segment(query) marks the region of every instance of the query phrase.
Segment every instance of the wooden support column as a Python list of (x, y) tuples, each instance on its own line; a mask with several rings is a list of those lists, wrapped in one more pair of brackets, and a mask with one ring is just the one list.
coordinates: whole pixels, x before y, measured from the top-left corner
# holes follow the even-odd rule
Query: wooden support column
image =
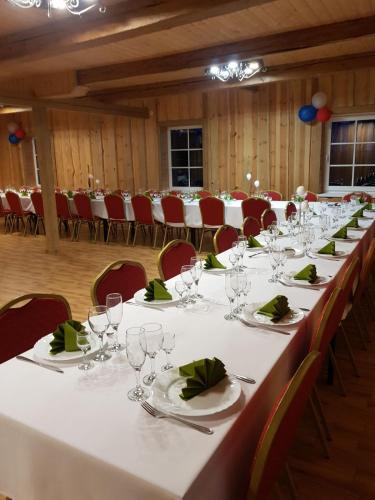
[(56, 207), (54, 190), (55, 186), (55, 181), (51, 145), (51, 139), (48, 120), (48, 109), (44, 106), (33, 106), (33, 128), (35, 132), (37, 150), (43, 199), (44, 211), (44, 220), (46, 232), (46, 252), (54, 254), (58, 253), (59, 243), (59, 235), (58, 228)]

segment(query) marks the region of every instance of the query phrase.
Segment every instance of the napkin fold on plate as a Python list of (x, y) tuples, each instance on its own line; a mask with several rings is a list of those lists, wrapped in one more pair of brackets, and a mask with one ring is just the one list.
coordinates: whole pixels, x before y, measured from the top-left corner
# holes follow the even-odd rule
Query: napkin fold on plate
[(213, 387), (223, 379), (227, 375), (224, 363), (215, 357), (211, 358), (213, 359), (204, 358), (179, 367), (179, 372), (180, 376), (186, 377), (186, 387), (183, 387), (181, 391), (180, 398), (186, 401), (200, 394), (208, 389)]
[(290, 310), (287, 297), (282, 295), (278, 295), (272, 299), (272, 300), (265, 304), (260, 308), (256, 311), (261, 314), (270, 317), (271, 321), (275, 323), (281, 320)]
[(359, 228), (358, 218), (357, 217), (353, 217), (346, 225), (345, 227), (350, 228)]
[(372, 203), (367, 203), (363, 208), (363, 210), (372, 210), (373, 208), (373, 207)]
[(148, 286), (146, 287), (146, 291), (144, 299), (145, 301), (150, 302), (154, 300), (171, 300), (173, 296), (169, 293), (165, 284), (161, 279), (157, 278), (149, 282)]
[(225, 266), (217, 259), (215, 255), (211, 254), (208, 254), (204, 262), (204, 269), (206, 269), (206, 270), (215, 268), (220, 269), (226, 269), (226, 266)]
[(344, 227), (340, 228), (337, 232), (332, 235), (332, 238), (343, 239), (347, 239), (347, 229), (344, 225)]
[(335, 242), (333, 241), (331, 241), (320, 249), (317, 253), (322, 254), (324, 254), (335, 255), (336, 251), (335, 250)]
[(362, 208), (358, 209), (355, 213), (353, 213), (351, 217), (363, 217), (364, 208)]
[(248, 238), (247, 243), (248, 241), (248, 248), (263, 248), (263, 246), (254, 236), (250, 235)]
[(303, 280), (307, 281), (312, 284), (316, 281), (317, 277), (316, 266), (312, 264), (309, 264), (305, 267), (299, 272), (294, 275), (293, 278), (297, 280)]
[(84, 330), (85, 328), (80, 322), (73, 320), (68, 320), (63, 323), (59, 324), (57, 328), (53, 334), (53, 339), (50, 343), (50, 354), (55, 355), (64, 351), (69, 352), (74, 352), (79, 350), (79, 347), (77, 345), (77, 332)]

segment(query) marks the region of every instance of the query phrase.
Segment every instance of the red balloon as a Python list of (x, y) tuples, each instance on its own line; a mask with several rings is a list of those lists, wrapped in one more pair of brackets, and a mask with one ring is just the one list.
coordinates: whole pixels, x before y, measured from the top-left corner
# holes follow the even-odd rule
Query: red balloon
[(317, 110), (316, 119), (320, 122), (326, 122), (330, 119), (332, 115), (332, 111), (326, 106), (323, 107)]
[(23, 129), (20, 128), (16, 130), (14, 134), (15, 134), (18, 139), (23, 139), (25, 137), (26, 133)]

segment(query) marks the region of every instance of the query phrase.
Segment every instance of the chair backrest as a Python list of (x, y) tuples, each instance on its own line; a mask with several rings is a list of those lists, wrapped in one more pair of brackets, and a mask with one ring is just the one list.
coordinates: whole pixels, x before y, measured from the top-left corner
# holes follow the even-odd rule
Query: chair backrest
[(77, 214), (80, 219), (89, 220), (93, 220), (93, 216), (92, 212), (91, 203), (90, 199), (86, 193), (81, 192), (77, 192), (73, 197), (76, 208)]
[(1, 344), (0, 357), (0, 363), (5, 361), (33, 347), (36, 341), (55, 330), (57, 325), (71, 318), (71, 313), (69, 305), (65, 298), (59, 295), (43, 294), (28, 294), (17, 298), (9, 302), (0, 308), (0, 340)]
[(244, 200), (248, 198), (248, 194), (246, 192), (239, 190), (235, 190), (230, 193), (233, 199), (238, 200)]
[(178, 223), (185, 224), (184, 207), (184, 203), (182, 199), (174, 195), (169, 195), (161, 198), (161, 204), (163, 211), (165, 224), (170, 223)]
[(271, 190), (267, 190), (269, 191), (263, 191), (263, 195), (267, 196), (267, 197), (271, 198), (272, 201), (280, 201), (283, 199), (282, 194), (282, 193), (277, 191)]
[(345, 270), (345, 273), (341, 282), (337, 285), (342, 289), (343, 293), (343, 299), (345, 302), (345, 304), (353, 301), (354, 294), (357, 288), (359, 282), (360, 270), (360, 261), (358, 257), (353, 257)]
[(139, 290), (147, 286), (147, 279), (146, 272), (142, 264), (133, 261), (119, 260), (108, 265), (97, 277), (91, 289), (91, 297), (94, 305), (105, 305), (106, 301), (106, 296), (110, 293), (121, 293), (123, 302), (133, 298), (134, 294)]
[(220, 253), (232, 248), (232, 243), (238, 240), (238, 234), (237, 230), (233, 227), (229, 225), (222, 225), (216, 232), (214, 236), (214, 248), (216, 253)]
[(42, 194), (40, 191), (36, 191), (31, 193), (31, 200), (35, 210), (36, 215), (40, 217), (44, 217), (44, 210)]
[(4, 208), (2, 197), (0, 195), (0, 216), (3, 216), (8, 214), (9, 213), (7, 209)]
[(242, 209), (243, 219), (249, 216), (254, 217), (261, 225), (261, 216), (265, 210), (272, 207), (268, 201), (261, 198), (248, 198), (242, 201)]
[(183, 240), (177, 240), (172, 241), (165, 246), (160, 253), (158, 257), (158, 268), (160, 276), (162, 280), (167, 280), (179, 274), (183, 265), (189, 265), (191, 257), (197, 256), (194, 246), (190, 243)]
[(318, 201), (318, 195), (316, 193), (309, 191), (307, 191), (305, 195), (305, 200), (309, 202), (314, 202)]
[(70, 210), (68, 197), (63, 193), (59, 192), (55, 192), (56, 207), (57, 215), (60, 219), (64, 220), (68, 220), (72, 218)]
[(297, 213), (297, 209), (295, 204), (293, 202), (289, 201), (286, 206), (285, 211), (285, 216), (286, 220), (293, 214)]
[(104, 196), (104, 201), (107, 211), (109, 220), (114, 220), (123, 221), (127, 219), (126, 218), (124, 206), (124, 202), (121, 195), (115, 194), (109, 194)]
[(362, 296), (365, 290), (372, 273), (374, 272), (375, 266), (375, 239), (373, 239), (363, 261), (362, 267), (359, 278), (359, 283), (355, 293), (354, 299), (355, 301), (359, 300)]
[(203, 226), (209, 226), (218, 227), (225, 224), (225, 206), (223, 200), (215, 197), (209, 197), (205, 198), (202, 198), (199, 202), (200, 209), (202, 222)]
[(322, 355), (315, 351), (308, 354), (299, 367), (290, 381), (280, 394), (268, 418), (260, 437), (250, 471), (250, 482), (247, 499), (264, 500), (270, 496), (274, 483), (278, 477), (285, 463), (287, 455), (294, 438), (298, 424), (319, 373)]
[(247, 216), (249, 217), (246, 217), (243, 223), (242, 229), (242, 233), (248, 238), (250, 235), (255, 237), (256, 236), (260, 234), (261, 228), (260, 224), (259, 224), (258, 220), (251, 216)]
[(205, 198), (210, 197), (212, 196), (211, 192), (210, 192), (206, 190), (200, 190), (202, 191), (198, 191), (197, 193), (201, 198)]
[(10, 208), (11, 212), (18, 216), (22, 216), (24, 212), (23, 211), (19, 195), (16, 193), (12, 191), (7, 191), (6, 194), (6, 198)]
[(368, 193), (361, 191), (358, 191), (354, 192), (348, 193), (342, 197), (342, 200), (345, 201), (350, 201), (352, 195), (353, 196), (357, 196), (363, 198), (363, 200), (367, 203), (371, 203), (372, 201), (372, 196)]
[(262, 213), (261, 220), (262, 228), (265, 229), (267, 229), (273, 222), (277, 222), (277, 217), (275, 211), (271, 209), (267, 209)]
[(135, 221), (141, 224), (152, 225), (154, 224), (154, 220), (152, 210), (152, 203), (151, 199), (147, 196), (142, 194), (137, 194), (131, 198), (131, 201), (133, 209)]

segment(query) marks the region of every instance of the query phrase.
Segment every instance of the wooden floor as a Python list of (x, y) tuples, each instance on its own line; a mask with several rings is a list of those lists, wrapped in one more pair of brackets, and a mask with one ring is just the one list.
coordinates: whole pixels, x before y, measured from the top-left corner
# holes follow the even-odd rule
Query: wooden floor
[[(356, 379), (352, 374), (350, 365), (343, 359), (341, 363), (348, 391), (348, 397), (341, 397), (335, 387), (327, 386), (323, 376), (319, 388), (333, 436), (330, 446), (332, 456), (330, 460), (323, 458), (318, 440), (308, 412), (301, 424), (295, 444), (292, 449), (290, 462), (299, 493), (299, 497), (304, 500), (366, 500), (375, 499), (375, 341), (370, 344), (367, 352), (361, 350), (353, 334), (353, 342), (362, 377)], [(79, 243), (73, 243), (68, 239), (61, 239), (61, 251), (58, 256), (48, 255), (44, 253), (44, 236), (37, 237), (0, 234), (0, 254), (2, 265), (0, 283), (0, 304), (19, 295), (29, 292), (50, 292), (63, 294), (71, 305), (74, 319), (85, 320), (90, 301), (90, 287), (96, 275), (111, 261), (123, 258), (138, 260), (144, 264), (150, 279), (157, 276), (156, 260), (159, 250), (153, 250), (148, 246), (127, 247), (119, 243), (109, 245), (89, 243), (84, 235)], [(282, 491), (286, 493), (285, 485)], [(341, 350), (338, 344), (339, 355)]]

